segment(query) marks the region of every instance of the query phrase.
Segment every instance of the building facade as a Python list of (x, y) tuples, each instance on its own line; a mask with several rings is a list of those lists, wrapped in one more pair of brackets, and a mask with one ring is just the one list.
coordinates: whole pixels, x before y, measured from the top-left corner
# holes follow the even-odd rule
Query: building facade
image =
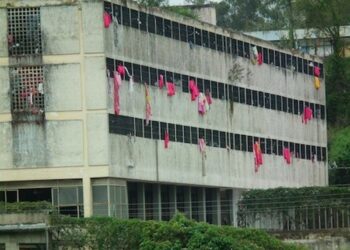
[[(257, 188), (316, 186), (327, 186), (327, 144), (323, 63), (319, 58), (279, 49), (273, 44), (238, 33), (234, 33), (209, 24), (185, 18), (167, 11), (141, 7), (130, 1), (45, 0), (17, 1), (9, 0), (0, 2), (0, 33), (0, 68), (0, 202), (10, 202), (47, 200), (57, 207), (60, 213), (75, 216), (105, 215), (126, 218), (168, 220), (177, 211), (183, 212), (190, 218), (217, 224), (236, 224), (236, 203), (242, 190)], [(206, 107), (204, 115), (198, 113), (198, 99), (192, 101), (189, 86), (190, 79), (197, 85), (201, 97), (207, 100), (204, 93), (210, 94), (212, 99), (211, 108)], [(264, 163), (255, 171), (254, 142), (259, 142)], [(128, 71), (122, 78), (122, 85), (116, 89), (113, 77), (118, 66)], [(321, 88), (314, 89), (314, 67), (321, 69)], [(313, 119), (307, 123), (301, 120), (306, 106), (313, 111)], [(284, 149), (288, 149), (293, 155), (291, 164), (287, 164), (283, 156)], [(146, 118), (146, 107), (150, 103), (151, 119)], [(168, 93), (167, 86), (174, 86), (176, 94)], [(119, 100), (120, 113), (116, 115), (116, 100)], [(256, 52), (262, 61), (256, 64)], [(165, 86), (160, 88), (161, 75)], [(165, 139), (168, 135), (169, 141), (165, 148)]]

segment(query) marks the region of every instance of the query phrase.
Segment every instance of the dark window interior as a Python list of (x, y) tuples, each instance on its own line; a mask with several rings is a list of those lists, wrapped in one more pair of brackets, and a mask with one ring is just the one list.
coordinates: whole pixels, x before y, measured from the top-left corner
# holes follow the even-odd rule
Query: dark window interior
[(51, 188), (38, 188), (34, 189), (19, 189), (19, 201), (22, 202), (27, 202), (46, 201), (51, 202), (52, 199), (51, 194)]

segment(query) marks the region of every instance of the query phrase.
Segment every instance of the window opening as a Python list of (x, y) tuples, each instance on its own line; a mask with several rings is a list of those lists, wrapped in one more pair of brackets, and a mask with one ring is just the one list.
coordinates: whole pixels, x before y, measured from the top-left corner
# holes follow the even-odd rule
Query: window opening
[(157, 140), (160, 139), (160, 126), (158, 121), (151, 121), (152, 127), (152, 138)]
[(163, 18), (157, 16), (155, 17), (156, 25), (156, 34), (163, 36), (162, 35), (164, 34), (164, 27)]
[(282, 68), (286, 68), (286, 54), (282, 53), (280, 54), (281, 56), (281, 66)]
[(238, 52), (238, 56), (243, 57), (244, 53), (243, 48), (243, 42), (238, 40), (238, 45), (237, 46)]
[(146, 13), (142, 12), (139, 12), (139, 17), (140, 15), (139, 19), (140, 21), (139, 26), (140, 24), (140, 30), (145, 31), (147, 31), (147, 17)]
[(182, 142), (180, 143), (184, 142), (183, 127), (182, 125), (176, 125), (176, 141), (178, 142)]
[(187, 32), (186, 25), (182, 24), (180, 24), (180, 35), (181, 41), (186, 42), (187, 42)]
[(41, 28), (40, 12), (40, 8), (16, 8), (14, 9), (8, 9), (8, 42), (9, 54), (10, 56), (25, 55), (33, 55), (42, 53)]
[(202, 43), (204, 47), (209, 48), (209, 33), (207, 31), (203, 30), (202, 31)]
[(122, 24), (126, 26), (130, 26), (130, 15), (129, 8), (122, 6)]
[(164, 19), (164, 28), (165, 36), (169, 38), (172, 38), (172, 28), (171, 21), (167, 19)]
[(223, 52), (223, 39), (221, 38), (224, 38), (220, 35), (218, 34), (216, 35), (217, 43), (217, 50)]
[(240, 87), (239, 88), (239, 93), (240, 103), (245, 103), (245, 89)]
[(275, 63), (275, 66), (279, 66), (277, 67), (281, 66), (280, 61), (280, 52), (276, 51), (275, 52), (275, 61), (274, 59)]
[(30, 66), (26, 67), (10, 67), (10, 79), (12, 98), (12, 112), (30, 112), (33, 114), (39, 114), (44, 112), (44, 81), (43, 66)]
[(214, 147), (218, 147), (220, 146), (219, 143), (219, 131), (215, 130), (211, 131), (213, 132), (213, 145)]
[(253, 152), (253, 137), (252, 136), (248, 136), (247, 138), (248, 140), (247, 144), (248, 142), (247, 147), (249, 152)]
[(211, 129), (206, 129), (205, 134), (205, 140), (207, 145), (209, 146), (213, 146), (213, 137), (212, 139), (213, 133)]
[(180, 40), (180, 35), (179, 31), (180, 31), (179, 27), (179, 23), (175, 22), (172, 22), (172, 37), (177, 40)]
[(169, 124), (168, 122), (168, 124), (169, 140), (172, 141), (176, 141), (176, 136), (175, 125), (173, 124)]
[(191, 26), (187, 26), (187, 35), (188, 39), (187, 37), (189, 43), (192, 44), (196, 43), (195, 42), (195, 32), (193, 27)]
[(275, 61), (274, 50), (269, 49), (269, 63), (271, 64), (275, 64)]
[(182, 75), (182, 88), (183, 92), (188, 93), (189, 91), (189, 85), (188, 87), (189, 80), (189, 76), (185, 75)]
[(268, 61), (269, 56), (268, 53), (268, 49), (267, 48), (263, 48), (263, 61), (265, 64), (269, 64), (269, 59)]
[(220, 138), (220, 147), (222, 148), (226, 148), (227, 143), (226, 142), (226, 132), (219, 131), (221, 132), (219, 132)]
[(278, 111), (282, 111), (282, 97), (278, 95), (277, 94), (276, 99), (277, 109)]
[(265, 101), (265, 108), (270, 109), (270, 94), (269, 93), (265, 93), (265, 99), (264, 97)]
[(233, 86), (233, 101), (235, 102), (239, 102), (239, 87), (235, 86)]
[(246, 91), (246, 103), (247, 105), (251, 105), (252, 103), (252, 91), (248, 89)]
[(273, 139), (271, 143), (272, 143), (272, 153), (276, 155), (277, 155), (278, 152), (277, 147), (277, 140)]
[(236, 150), (240, 150), (241, 149), (240, 145), (241, 147), (241, 141), (240, 143), (241, 139), (240, 141), (240, 135), (239, 134), (235, 134), (234, 137), (235, 142), (234, 145), (235, 143), (235, 148)]
[(154, 15), (150, 15), (149, 13), (148, 18), (148, 22), (147, 20), (148, 26), (148, 32), (151, 33), (155, 34), (156, 32), (155, 20), (155, 16)]
[(243, 151), (247, 151), (247, 136), (245, 135), (241, 135), (241, 150)]
[(293, 100), (290, 98), (288, 98), (288, 111), (289, 113), (293, 113)]
[(231, 42), (231, 49), (232, 55), (237, 55), (237, 40), (236, 39), (232, 39)]
[(252, 92), (252, 98), (253, 106), (256, 106), (257, 108), (258, 104), (258, 92), (254, 90)]
[(139, 27), (140, 21), (139, 16), (139, 12), (135, 10), (131, 9), (130, 11), (131, 15), (131, 27), (138, 29)]
[(184, 142), (187, 143), (191, 143), (191, 131), (189, 126), (184, 126)]
[(191, 127), (191, 140), (192, 144), (197, 144), (198, 142), (198, 132), (196, 127)]
[(195, 28), (195, 44), (201, 46), (202, 44), (202, 31), (199, 29)]
[(298, 100), (293, 100), (293, 104), (294, 108), (293, 106), (293, 111), (295, 115), (298, 115), (299, 113), (298, 106), (299, 108), (298, 104)]
[(283, 112), (287, 112), (287, 98), (286, 97), (282, 97), (282, 104)]
[(250, 44), (248, 43), (244, 43), (244, 57), (249, 59), (250, 57)]
[(270, 101), (271, 105), (271, 109), (276, 110), (276, 95), (272, 94), (270, 95), (271, 103)]
[(214, 50), (216, 50), (216, 39), (215, 34), (210, 32), (209, 35), (210, 48)]
[(260, 107), (264, 107), (264, 96), (263, 92), (258, 91), (260, 92), (258, 92), (258, 96), (259, 100), (258, 98), (259, 104)]

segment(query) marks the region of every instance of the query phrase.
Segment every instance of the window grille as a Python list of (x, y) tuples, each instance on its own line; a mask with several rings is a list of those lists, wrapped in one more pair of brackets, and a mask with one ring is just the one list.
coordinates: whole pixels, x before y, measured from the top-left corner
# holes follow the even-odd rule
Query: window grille
[(27, 67), (14, 67), (10, 68), (10, 80), (12, 96), (12, 112), (30, 112), (34, 114), (42, 113), (44, 109), (44, 83), (43, 66), (29, 66)]
[(15, 9), (8, 9), (8, 40), (9, 52), (10, 56), (27, 55), (33, 55), (42, 53), (41, 33), (40, 8), (17, 8)]

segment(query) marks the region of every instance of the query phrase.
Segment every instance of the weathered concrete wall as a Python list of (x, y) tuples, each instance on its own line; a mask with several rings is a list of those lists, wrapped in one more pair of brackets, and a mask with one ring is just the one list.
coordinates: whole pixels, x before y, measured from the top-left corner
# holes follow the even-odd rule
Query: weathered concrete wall
[(108, 128), (108, 118), (106, 114), (89, 114), (87, 118), (88, 142), (88, 159), (89, 165), (109, 165), (109, 157), (108, 132), (107, 134)]
[(85, 77), (86, 95), (86, 99), (87, 109), (91, 110), (102, 109), (107, 109), (107, 95), (106, 72), (105, 57), (85, 57)]
[(1, 67), (0, 68), (0, 113), (10, 113), (11, 111), (10, 91), (9, 74), (9, 68), (5, 66)]
[[(264, 64), (260, 66), (254, 65), (247, 59), (230, 55), (225, 53), (195, 45), (191, 46), (187, 43), (157, 35), (148, 33), (128, 27), (113, 25), (107, 32), (106, 38), (112, 44), (107, 44), (107, 49), (106, 54), (111, 57), (121, 59), (131, 59), (135, 62), (141, 63), (167, 69), (168, 68), (172, 71), (188, 74), (206, 79), (211, 79), (216, 81), (227, 82), (237, 85), (271, 93), (286, 96), (291, 98), (304, 100), (319, 103), (325, 103), (325, 90), (324, 81), (319, 90), (315, 90), (313, 82), (313, 77), (309, 75), (297, 73), (271, 65)], [(229, 81), (229, 75), (233, 65), (238, 65), (242, 70), (241, 79), (234, 82)], [(253, 42), (252, 40), (238, 36), (237, 39)], [(113, 46), (111, 37), (114, 37), (115, 46)]]
[(1, 122), (0, 125), (0, 141), (3, 143), (0, 143), (0, 158), (1, 160), (0, 165), (0, 169), (12, 167), (13, 165), (13, 151), (12, 128), (13, 130), (11, 123), (7, 122)]
[(43, 52), (44, 55), (61, 54), (72, 54), (80, 52), (80, 38), (79, 36), (80, 32), (79, 25), (79, 15), (77, 6), (52, 6), (50, 7), (41, 7), (41, 26), (42, 30)]
[(7, 43), (8, 45), (7, 34), (7, 13), (6, 9), (0, 9), (0, 26), (2, 27), (0, 31), (0, 45), (1, 43), (0, 50), (0, 57), (6, 57), (8, 54), (8, 48)]
[(86, 53), (104, 53), (103, 30), (103, 6), (102, 2), (96, 1), (91, 1), (87, 2), (82, 2), (82, 11), (83, 17), (82, 19), (83, 23), (83, 27), (84, 51)]
[(46, 65), (45, 84), (45, 112), (70, 111), (77, 111), (82, 109), (81, 82), (80, 64), (62, 64), (60, 65)]
[(111, 143), (112, 175), (117, 177), (155, 181), (187, 184), (206, 185), (243, 188), (269, 188), (282, 186), (297, 187), (315, 185), (325, 185), (326, 181), (325, 173), (327, 169), (324, 162), (317, 162), (313, 163), (309, 160), (298, 159), (293, 161), (293, 164), (289, 166), (285, 164), (283, 157), (271, 155), (264, 155), (264, 165), (260, 168), (258, 173), (254, 173), (254, 162), (253, 153), (233, 150), (227, 150), (219, 148), (207, 147), (207, 156), (204, 162), (205, 176), (203, 176), (202, 166), (202, 157), (197, 145), (186, 144), (182, 143), (170, 142), (169, 149), (164, 149), (164, 142), (160, 140), (153, 140), (135, 137), (129, 138), (125, 136), (111, 134), (110, 139)]

